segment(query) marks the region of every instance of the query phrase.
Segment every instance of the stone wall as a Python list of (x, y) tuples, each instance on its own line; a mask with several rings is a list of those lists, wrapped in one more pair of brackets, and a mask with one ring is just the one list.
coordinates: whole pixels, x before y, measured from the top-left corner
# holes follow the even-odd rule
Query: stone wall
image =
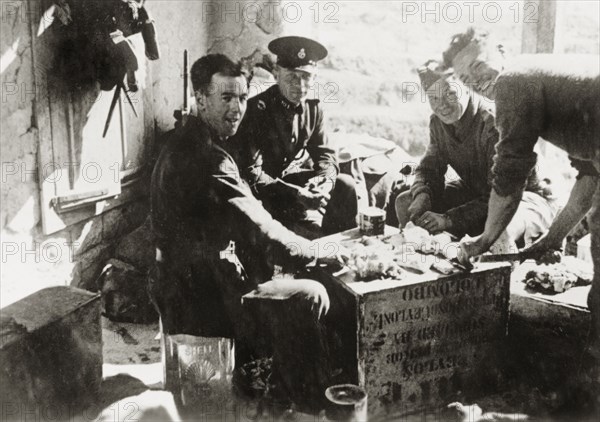
[[(163, 55), (159, 61), (152, 64), (154, 101), (157, 128), (161, 133), (173, 128), (173, 110), (181, 108), (183, 101), (183, 52), (187, 48), (190, 68), (194, 61), (208, 53), (223, 53), (236, 60), (244, 59), (249, 66), (262, 60), (262, 55), (268, 52), (267, 43), (283, 33), (285, 20), (282, 14), (286, 7), (279, 1), (267, 1), (239, 0), (233, 1), (211, 0), (197, 1), (181, 1), (159, 2), (152, 4), (152, 13), (157, 23)], [(192, 95), (191, 82), (188, 95)]]

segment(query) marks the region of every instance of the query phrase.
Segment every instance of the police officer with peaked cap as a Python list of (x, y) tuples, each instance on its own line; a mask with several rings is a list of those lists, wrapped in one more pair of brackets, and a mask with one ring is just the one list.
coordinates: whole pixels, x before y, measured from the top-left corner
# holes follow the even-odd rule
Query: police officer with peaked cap
[(273, 73), (278, 83), (248, 101), (248, 107), (234, 143), (242, 175), (249, 183), (258, 197), (273, 216), (289, 227), (308, 237), (316, 237), (348, 229), (356, 226), (357, 201), (354, 181), (351, 176), (339, 174), (336, 152), (329, 143), (326, 135), (323, 109), (318, 99), (307, 99), (309, 92), (316, 79), (318, 61), (326, 57), (327, 49), (317, 41), (297, 36), (285, 36), (271, 41), (267, 48), (278, 57)]

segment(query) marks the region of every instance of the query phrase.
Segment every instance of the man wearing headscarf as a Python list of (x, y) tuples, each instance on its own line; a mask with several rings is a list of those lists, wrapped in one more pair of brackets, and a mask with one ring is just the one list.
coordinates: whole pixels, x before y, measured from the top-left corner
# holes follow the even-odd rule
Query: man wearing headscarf
[[(488, 210), (487, 206), (491, 184), (494, 147), (500, 137), (494, 125), (494, 110), (487, 101), (479, 95), (470, 91), (454, 74), (451, 69), (446, 69), (437, 61), (431, 60), (418, 69), (422, 89), (426, 94), (433, 112), (430, 121), (430, 141), (425, 154), (415, 172), (415, 179), (410, 191), (399, 195), (396, 201), (398, 220), (404, 226), (409, 220), (433, 233), (448, 231), (461, 238), (464, 234), (477, 235), (483, 231)], [(547, 230), (555, 214), (554, 208), (542, 195), (542, 190), (535, 170), (527, 180), (527, 187), (516, 217), (507, 229), (509, 240), (529, 244)], [(444, 181), (449, 165), (460, 177), (454, 180)]]

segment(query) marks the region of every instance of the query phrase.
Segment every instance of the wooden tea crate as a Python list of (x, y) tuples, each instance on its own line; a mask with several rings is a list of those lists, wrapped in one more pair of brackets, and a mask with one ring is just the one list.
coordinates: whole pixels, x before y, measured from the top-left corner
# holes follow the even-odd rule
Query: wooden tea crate
[(511, 276), (511, 310), (508, 341), (511, 352), (507, 364), (508, 373), (515, 381), (535, 386), (543, 391), (553, 391), (557, 397), (573, 408), (585, 409), (594, 399), (594, 378), (598, 372), (592, 368), (596, 362), (585, 352), (590, 340), (590, 313), (586, 302), (591, 286), (576, 286), (564, 292), (555, 294), (539, 292), (528, 289), (523, 281), (527, 272), (535, 267), (533, 262), (527, 261), (515, 270)]
[[(333, 352), (343, 372), (344, 381), (358, 384), (367, 390), (369, 414), (402, 414), (445, 405), (451, 400), (476, 396), (495, 389), (500, 381), (500, 359), (507, 333), (510, 275), (510, 266), (506, 264), (484, 264), (468, 273), (462, 272), (446, 276), (432, 270), (424, 274), (409, 273), (401, 280), (377, 280), (358, 283), (350, 272), (333, 273), (321, 268), (313, 276), (326, 285), (332, 303), (328, 321), (332, 337), (338, 338), (338, 350)], [(357, 228), (319, 240), (349, 247), (361, 237)], [(386, 235), (397, 233), (393, 227), (386, 227)]]

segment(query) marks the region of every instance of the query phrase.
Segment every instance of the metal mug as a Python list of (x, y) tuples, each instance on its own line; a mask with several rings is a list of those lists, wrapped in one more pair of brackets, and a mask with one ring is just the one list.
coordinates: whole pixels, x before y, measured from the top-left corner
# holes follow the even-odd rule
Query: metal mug
[(326, 418), (333, 421), (356, 422), (367, 422), (367, 393), (361, 387), (351, 384), (341, 384), (332, 386), (326, 389), (325, 394), (329, 402), (329, 405), (326, 411)]

